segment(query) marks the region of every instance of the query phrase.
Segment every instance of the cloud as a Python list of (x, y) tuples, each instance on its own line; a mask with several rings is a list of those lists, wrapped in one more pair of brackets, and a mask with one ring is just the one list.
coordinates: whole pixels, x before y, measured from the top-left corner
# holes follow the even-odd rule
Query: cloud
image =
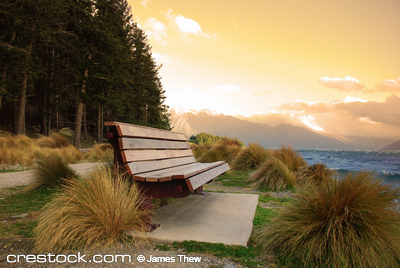
[(202, 33), (202, 30), (199, 24), (195, 21), (191, 19), (186, 18), (180, 15), (175, 15), (174, 18), (177, 25), (180, 31), (187, 33), (199, 34)]
[(353, 78), (349, 76), (344, 77), (346, 78), (339, 78), (321, 77), (317, 80), (318, 84), (328, 88), (338, 89), (341, 93), (342, 91), (349, 92), (354, 92), (362, 90), (362, 89), (366, 86), (362, 84), (355, 78)]
[(201, 36), (208, 39), (216, 39), (218, 35), (214, 34), (210, 34), (202, 31), (202, 29), (198, 22), (195, 21), (191, 19), (178, 14), (172, 14), (171, 15), (172, 11), (171, 8), (169, 11), (165, 13), (165, 15), (176, 27), (178, 31), (182, 33), (185, 38), (188, 38), (188, 34), (192, 34), (196, 36)]
[(392, 95), (383, 102), (367, 101), (359, 98), (347, 97), (338, 101), (313, 103), (302, 101), (297, 101), (293, 103), (286, 103), (277, 108), (282, 112), (289, 112), (293, 113), (293, 121), (301, 122), (305, 125), (316, 130), (318, 126), (325, 131), (347, 136), (358, 136), (397, 139), (400, 134), (400, 96)]
[(300, 112), (311, 113), (324, 113), (328, 111), (328, 108), (326, 103), (322, 102), (314, 103), (316, 102), (308, 102), (299, 100), (295, 100), (297, 101), (293, 103), (287, 103), (282, 105), (277, 109), (282, 110), (287, 110)]
[(144, 0), (140, 3), (146, 8), (149, 6), (147, 6), (148, 4), (149, 3), (153, 0)]
[(351, 97), (352, 96), (348, 96), (346, 97), (341, 101), (345, 103), (358, 102), (364, 102), (362, 103), (368, 102), (368, 101), (361, 98)]
[(178, 63), (181, 61), (179, 60), (174, 58), (166, 54), (162, 55), (158, 53), (153, 53), (152, 55), (154, 59), (155, 59), (158, 64), (174, 63)]
[(149, 18), (144, 24), (144, 28), (146, 31), (147, 37), (152, 38), (158, 42), (159, 44), (164, 46), (167, 45), (167, 41), (164, 39), (168, 37), (167, 31), (167, 27), (161, 22), (154, 18)]
[(218, 85), (214, 87), (215, 89), (225, 91), (232, 92), (236, 92), (240, 91), (241, 88), (237, 85), (232, 85), (226, 84), (224, 85)]
[(396, 78), (398, 79), (391, 79), (385, 80), (377, 84), (376, 87), (379, 91), (386, 92), (400, 93), (400, 77)]

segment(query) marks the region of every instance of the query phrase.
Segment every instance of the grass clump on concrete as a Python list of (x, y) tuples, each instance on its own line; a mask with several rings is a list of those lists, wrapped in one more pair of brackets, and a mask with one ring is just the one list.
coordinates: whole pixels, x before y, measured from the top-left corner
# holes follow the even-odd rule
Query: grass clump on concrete
[(319, 187), (307, 187), (298, 193), (294, 201), (272, 219), (271, 224), (264, 229), (258, 239), (258, 244), (262, 246), (264, 254), (274, 251), (279, 259), (305, 267), (400, 267), (400, 214), (394, 210), (394, 200), (400, 198), (400, 190), (384, 184), (378, 180), (375, 173), (364, 171), (345, 175), (338, 179), (331, 180)]
[(32, 190), (38, 188), (43, 188), (56, 187), (67, 184), (69, 180), (77, 179), (78, 175), (73, 169), (69, 167), (65, 161), (58, 156), (48, 156), (48, 157), (41, 159), (37, 161), (37, 165), (33, 168), (34, 172), (33, 180), (31, 184), (27, 188), (27, 190)]
[(131, 230), (139, 232), (145, 230), (146, 226), (145, 221), (148, 211), (140, 209), (142, 201), (142, 196), (139, 190), (135, 184), (131, 185), (121, 177), (114, 180), (111, 169), (104, 168), (90, 174), (86, 179), (71, 181), (51, 202), (46, 205), (39, 220), (37, 227), (33, 230), (34, 243), (35, 249), (39, 251), (53, 251), (68, 248), (74, 248), (82, 246), (86, 248), (98, 246), (107, 246), (114, 243), (124, 236), (124, 231)]
[(235, 170), (253, 170), (259, 168), (261, 164), (265, 162), (268, 156), (268, 151), (263, 148), (260, 144), (256, 143), (250, 143), (248, 146), (240, 151), (234, 160), (232, 168)]

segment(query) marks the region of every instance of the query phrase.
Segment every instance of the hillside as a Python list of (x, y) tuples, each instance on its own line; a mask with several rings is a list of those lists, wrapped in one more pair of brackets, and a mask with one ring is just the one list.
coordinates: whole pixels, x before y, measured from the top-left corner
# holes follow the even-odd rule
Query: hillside
[(382, 150), (400, 150), (400, 140), (398, 141), (397, 141), (383, 148)]
[(378, 150), (392, 141), (383, 139), (375, 139), (355, 137), (347, 137), (336, 135), (321, 134), (310, 130), (306, 128), (283, 123), (273, 126), (265, 123), (261, 120), (255, 120), (252, 122), (232, 116), (218, 114), (208, 110), (194, 111), (195, 110), (187, 111), (179, 110), (172, 108), (170, 112), (171, 125), (174, 126), (173, 131), (182, 132), (190, 135), (194, 135), (201, 132), (209, 133), (215, 135), (231, 137), (240, 139), (245, 144), (252, 142), (259, 142), (263, 147), (274, 148), (280, 147), (283, 143), (298, 149), (350, 149), (373, 150)]

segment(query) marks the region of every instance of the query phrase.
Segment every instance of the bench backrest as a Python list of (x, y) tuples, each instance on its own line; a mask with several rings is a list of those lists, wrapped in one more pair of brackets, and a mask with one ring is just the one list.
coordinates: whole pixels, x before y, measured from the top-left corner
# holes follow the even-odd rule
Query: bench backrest
[(118, 143), (123, 165), (130, 175), (173, 167), (196, 162), (191, 149), (188, 136), (182, 133), (178, 133), (169, 131), (117, 122), (105, 122), (105, 126), (111, 126), (115, 127), (118, 134)]

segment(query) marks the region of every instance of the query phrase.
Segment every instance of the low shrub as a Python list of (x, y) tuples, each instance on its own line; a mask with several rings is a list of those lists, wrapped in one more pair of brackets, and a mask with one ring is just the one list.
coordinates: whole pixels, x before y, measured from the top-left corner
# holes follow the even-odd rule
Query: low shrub
[(297, 193), (294, 201), (283, 210), (271, 221), (271, 225), (264, 229), (258, 239), (258, 243), (262, 248), (264, 254), (274, 250), (279, 259), (305, 267), (400, 267), (400, 213), (396, 212), (394, 200), (400, 198), (400, 189), (387, 185), (382, 184), (375, 173), (364, 171), (345, 175), (337, 179), (329, 180), (318, 188), (308, 187)]
[(38, 188), (44, 188), (61, 186), (66, 184), (68, 180), (75, 179), (78, 177), (77, 173), (67, 165), (67, 164), (61, 157), (57, 156), (48, 156), (48, 157), (41, 159), (37, 161), (37, 165), (33, 168), (34, 172), (33, 180), (31, 184), (27, 188), (27, 190), (32, 190)]
[(312, 165), (311, 165), (299, 170), (298, 173), (298, 184), (301, 185), (310, 185), (314, 187), (319, 187), (322, 183), (326, 183), (333, 178), (334, 175), (336, 175), (335, 171), (328, 169), (326, 165), (322, 163), (317, 163)]
[(258, 168), (262, 165), (261, 164), (265, 162), (268, 156), (268, 151), (263, 148), (260, 144), (256, 143), (250, 143), (249, 146), (241, 150), (234, 159), (232, 168), (235, 170), (253, 170)]
[(59, 134), (55, 133), (54, 133), (49, 136), (50, 137), (44, 136), (40, 137), (37, 141), (37, 143), (40, 147), (56, 149), (54, 148), (62, 148), (67, 147), (71, 144), (70, 143), (67, 138)]
[(113, 162), (114, 156), (114, 152), (113, 148), (110, 144), (102, 143), (100, 144), (96, 144), (94, 147), (84, 154), (84, 159), (89, 162)]
[(39, 251), (51, 251), (60, 250), (66, 248), (76, 248), (81, 246), (88, 248), (99, 246), (107, 246), (113, 244), (124, 236), (124, 231), (131, 230), (138, 232), (144, 231), (146, 227), (146, 218), (149, 212), (140, 208), (143, 198), (135, 183), (132, 185), (121, 177), (114, 179), (110, 168), (102, 168), (92, 173), (85, 179), (72, 181), (57, 195), (53, 199), (43, 210), (39, 219), (38, 223), (33, 232), (35, 249)]
[[(236, 139), (230, 139), (226, 139), (220, 140), (215, 143), (211, 145), (204, 145), (200, 146), (197, 150), (201, 150), (201, 155), (197, 158), (199, 162), (208, 163), (219, 161), (224, 161), (230, 165), (232, 165), (234, 159), (241, 149), (240, 141)], [(195, 156), (199, 154), (196, 152)]]
[(268, 159), (249, 179), (253, 187), (262, 188), (272, 190), (279, 190), (284, 188), (293, 187), (297, 186), (297, 171), (306, 165), (305, 160), (295, 151), (294, 151), (289, 145), (287, 149), (283, 144), (280, 149), (272, 150), (269, 154)]
[(270, 157), (255, 173), (250, 176), (249, 181), (252, 183), (251, 186), (252, 187), (270, 190), (276, 191), (287, 188), (296, 186), (296, 173), (292, 170), (290, 170), (286, 164), (280, 159), (276, 157)]
[(306, 161), (294, 150), (292, 149), (290, 145), (286, 148), (284, 144), (283, 143), (280, 149), (273, 150), (272, 153), (273, 157), (275, 157), (279, 159), (291, 170), (295, 172), (296, 172), (301, 168), (307, 165)]
[[(76, 148), (70, 144), (65, 144), (66, 140), (63, 136), (54, 134), (50, 137), (44, 137), (36, 141), (26, 136), (22, 135), (13, 136), (7, 133), (0, 137), (0, 164), (14, 165), (21, 164), (29, 166), (33, 166), (37, 160), (39, 160), (49, 156), (58, 156), (68, 163), (75, 163), (83, 158), (83, 154)], [(42, 148), (39, 144), (43, 144)]]

